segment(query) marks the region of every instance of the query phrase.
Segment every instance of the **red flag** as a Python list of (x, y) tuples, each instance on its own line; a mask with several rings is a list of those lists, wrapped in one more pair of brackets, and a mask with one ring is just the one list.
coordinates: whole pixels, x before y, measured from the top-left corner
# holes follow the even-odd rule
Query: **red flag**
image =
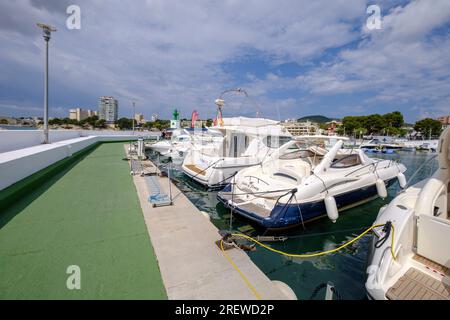
[(195, 109), (192, 113), (191, 120), (192, 118), (191, 123), (191, 128), (195, 128), (195, 123), (198, 118), (198, 113)]

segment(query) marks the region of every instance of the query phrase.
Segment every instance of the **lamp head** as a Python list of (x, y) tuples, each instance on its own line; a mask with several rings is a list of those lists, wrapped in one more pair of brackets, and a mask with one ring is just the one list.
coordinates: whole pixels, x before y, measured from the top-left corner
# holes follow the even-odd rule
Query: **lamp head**
[(51, 36), (51, 32), (53, 32), (57, 31), (57, 29), (49, 25), (41, 23), (37, 23), (37, 26), (43, 30), (43, 34), (44, 40), (48, 42), (50, 40)]

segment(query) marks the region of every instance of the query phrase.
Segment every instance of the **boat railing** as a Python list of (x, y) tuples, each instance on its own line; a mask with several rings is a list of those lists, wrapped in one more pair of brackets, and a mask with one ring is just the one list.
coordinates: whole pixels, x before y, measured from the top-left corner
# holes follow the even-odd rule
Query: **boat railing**
[(381, 269), (383, 265), (386, 256), (386, 252), (390, 252), (391, 248), (391, 247), (389, 244), (383, 251), (382, 256), (378, 264), (377, 283), (378, 282), (380, 281), (379, 277), (381, 273), (382, 270)]
[(252, 181), (252, 178), (255, 178), (258, 182), (262, 182), (267, 185), (268, 185), (270, 184), (260, 178), (256, 177), (258, 176), (248, 175), (250, 176), (245, 176), (251, 179), (248, 180)]
[[(373, 171), (376, 171), (377, 167), (378, 169), (378, 164), (385, 160), (379, 160), (381, 161), (376, 161), (365, 165), (350, 172), (345, 175), (345, 177), (347, 177), (363, 169), (373, 167)], [(390, 164), (387, 166), (386, 167), (390, 166)]]

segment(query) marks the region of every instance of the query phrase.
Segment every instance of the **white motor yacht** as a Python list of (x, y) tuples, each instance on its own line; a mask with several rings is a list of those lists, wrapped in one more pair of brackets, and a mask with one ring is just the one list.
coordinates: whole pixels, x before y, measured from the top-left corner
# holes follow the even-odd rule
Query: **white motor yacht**
[(366, 289), (369, 298), (379, 300), (412, 300), (417, 299), (450, 300), (450, 169), (450, 126), (440, 136), (437, 156), (439, 167), (430, 178), (425, 179), (411, 186), (399, 194), (388, 206), (381, 208), (374, 225), (384, 225), (375, 229), (369, 254), (368, 278), (366, 282)]
[(391, 160), (374, 159), (366, 156), (362, 150), (341, 149), (344, 140), (338, 140), (332, 148), (328, 150), (322, 146), (305, 144), (307, 137), (303, 137), (301, 141), (293, 140), (282, 146), (259, 166), (255, 166), (240, 171), (226, 188), (218, 194), (218, 198), (226, 207), (230, 207), (234, 212), (254, 221), (263, 227), (269, 229), (279, 229), (296, 226), (327, 215), (334, 223), (338, 218), (338, 212), (372, 199), (377, 196), (386, 197), (387, 192), (386, 188), (398, 179), (404, 186), (405, 180), (403, 173), (406, 169), (403, 165)]
[(262, 118), (256, 118), (237, 117), (233, 118), (225, 118), (221, 119), (221, 125), (212, 128), (215, 130), (221, 132), (224, 138), (218, 147), (194, 148), (189, 150), (183, 162), (182, 169), (184, 173), (199, 183), (210, 188), (218, 188), (227, 184), (230, 178), (241, 169), (261, 164), (264, 159), (272, 154), (282, 144), (290, 140), (292, 136), (287, 130), (276, 121)]

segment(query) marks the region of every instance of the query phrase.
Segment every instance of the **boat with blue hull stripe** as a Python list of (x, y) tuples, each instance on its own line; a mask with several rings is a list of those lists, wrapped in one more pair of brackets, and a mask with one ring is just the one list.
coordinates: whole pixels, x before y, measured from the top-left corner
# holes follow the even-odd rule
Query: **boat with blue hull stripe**
[[(272, 210), (268, 216), (264, 217), (248, 210), (245, 210), (242, 206), (236, 205), (231, 205), (225, 194), (231, 192), (231, 184), (228, 184), (222, 191), (218, 193), (217, 198), (225, 207), (230, 208), (236, 213), (257, 223), (267, 229), (281, 229), (293, 227), (298, 225), (316, 220), (327, 215), (324, 200), (304, 203), (277, 204)], [(375, 184), (349, 192), (335, 196), (337, 206), (340, 212), (342, 211), (371, 200), (378, 196), (376, 185)], [(391, 179), (385, 182), (387, 187), (391, 186), (397, 179)], [(299, 207), (301, 212), (300, 216)]]

